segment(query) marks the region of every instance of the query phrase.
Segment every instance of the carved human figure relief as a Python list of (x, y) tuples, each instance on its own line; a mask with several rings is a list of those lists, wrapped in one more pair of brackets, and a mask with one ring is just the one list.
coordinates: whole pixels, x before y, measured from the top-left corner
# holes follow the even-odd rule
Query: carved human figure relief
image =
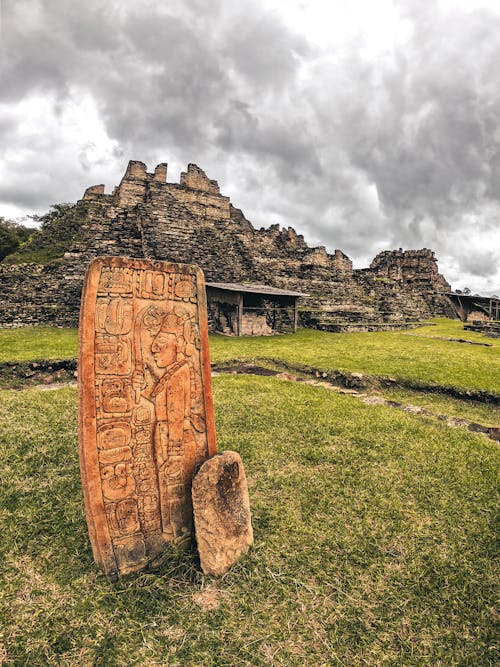
[(191, 485), (195, 469), (216, 451), (210, 372), (205, 291), (203, 273), (195, 266), (137, 259), (100, 257), (90, 265), (83, 289), (79, 336), (79, 423), (80, 461), (88, 527), (95, 560), (111, 579), (141, 569), (160, 555), (167, 544), (180, 545), (190, 540), (193, 530)]

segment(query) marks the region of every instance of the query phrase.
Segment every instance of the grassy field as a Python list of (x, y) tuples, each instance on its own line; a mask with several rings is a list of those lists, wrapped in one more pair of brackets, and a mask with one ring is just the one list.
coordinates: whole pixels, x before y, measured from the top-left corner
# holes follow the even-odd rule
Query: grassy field
[(386, 389), (381, 393), (386, 399), (404, 404), (422, 407), (436, 415), (445, 415), (456, 418), (463, 419), (489, 426), (500, 428), (500, 409), (497, 405), (486, 404), (475, 401), (466, 401), (453, 398), (434, 393), (430, 393), (397, 389)]
[(194, 556), (170, 557), (158, 572), (135, 575), (111, 585), (94, 567), (85, 525), (77, 460), (76, 397), (75, 389), (2, 391), (0, 403), (0, 443), (2, 450), (1, 522), (2, 574), (2, 653), (4, 665), (203, 666), (224, 667), (366, 665), (496, 665), (499, 645), (495, 636), (495, 513), (499, 447), (480, 436), (378, 406), (366, 406), (350, 396), (272, 378), (218, 376), (214, 383), (219, 448), (238, 450), (246, 463), (256, 543), (249, 555), (220, 580), (200, 575)]
[[(227, 338), (215, 335), (211, 342), (211, 354), (213, 362), (235, 359), (255, 360), (264, 356), (292, 363), (309, 365), (319, 369), (358, 372), (374, 375), (389, 376), (431, 385), (455, 386), (461, 388), (486, 390), (500, 394), (500, 340), (465, 331), (459, 321), (436, 319), (436, 326), (428, 326), (408, 331), (363, 333), (333, 334), (307, 329), (299, 330), (298, 334), (278, 337), (242, 338)], [(439, 337), (451, 337), (489, 343), (492, 347), (486, 347), (443, 340)]]
[[(231, 338), (214, 335), (210, 339), (212, 362), (222, 362), (234, 359), (252, 361), (267, 357), (294, 364), (303, 364), (326, 370), (337, 370), (393, 377), (431, 385), (453, 386), (469, 389), (480, 389), (500, 394), (500, 340), (485, 337), (473, 332), (465, 332), (461, 322), (455, 320), (435, 319), (435, 326), (428, 326), (409, 331), (337, 334), (332, 334), (303, 328), (295, 335)], [(61, 359), (75, 357), (77, 353), (77, 330), (36, 327), (16, 330), (0, 330), (0, 361), (21, 361), (41, 359)], [(444, 337), (460, 338), (492, 345), (487, 347), (443, 340)]]
[[(158, 571), (133, 575), (112, 585), (95, 569), (88, 539), (78, 467), (75, 388), (0, 390), (0, 665), (195, 667), (338, 666), (492, 666), (498, 664), (500, 650), (495, 628), (498, 568), (496, 559), (499, 445), (464, 428), (453, 429), (434, 418), (409, 414), (380, 405), (365, 405), (356, 397), (272, 377), (220, 375), (213, 380), (219, 450), (238, 450), (246, 464), (255, 533), (255, 547), (221, 579), (202, 576), (195, 555), (170, 555)], [(439, 320), (436, 326), (395, 333), (333, 334), (304, 330), (293, 336), (233, 339), (217, 336), (211, 338), (212, 361), (275, 359), (311, 367), (407, 378), (413, 381), (500, 392), (500, 342), (463, 331), (459, 322)], [(75, 357), (77, 330), (37, 328), (0, 332), (0, 362)], [(386, 398), (491, 425), (500, 425), (499, 407), (398, 388), (383, 391)], [(447, 341), (444, 336), (494, 344), (485, 347)]]
[(18, 362), (40, 360), (66, 359), (76, 357), (78, 348), (78, 329), (67, 329), (41, 326), (15, 329), (0, 329), (0, 363), (14, 361)]

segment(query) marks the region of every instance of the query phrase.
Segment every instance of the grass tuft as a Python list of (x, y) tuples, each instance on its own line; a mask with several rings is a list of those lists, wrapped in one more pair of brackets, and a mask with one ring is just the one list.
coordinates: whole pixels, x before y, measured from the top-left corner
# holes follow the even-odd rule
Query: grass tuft
[(214, 381), (219, 449), (237, 449), (246, 464), (256, 541), (250, 553), (220, 579), (201, 575), (194, 554), (181, 557), (169, 553), (157, 570), (127, 577), (112, 585), (94, 567), (86, 530), (77, 461), (76, 394), (74, 389), (9, 391), (0, 392), (1, 501), (2, 593), (0, 617), (6, 665), (188, 665), (221, 667), (279, 665), (495, 665), (498, 655), (494, 630), (495, 570), (495, 513), (499, 458), (498, 447), (480, 436), (381, 406), (364, 405), (352, 397), (273, 378), (219, 375)]

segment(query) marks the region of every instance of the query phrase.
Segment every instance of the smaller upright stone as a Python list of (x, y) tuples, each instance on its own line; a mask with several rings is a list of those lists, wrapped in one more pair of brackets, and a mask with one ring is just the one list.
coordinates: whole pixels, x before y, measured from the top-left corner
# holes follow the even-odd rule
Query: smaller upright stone
[(192, 483), (192, 491), (195, 531), (202, 570), (205, 574), (222, 575), (237, 561), (242, 554), (246, 553), (253, 542), (250, 507), (247, 484), (241, 457), (236, 452), (226, 451), (211, 458), (202, 464)]

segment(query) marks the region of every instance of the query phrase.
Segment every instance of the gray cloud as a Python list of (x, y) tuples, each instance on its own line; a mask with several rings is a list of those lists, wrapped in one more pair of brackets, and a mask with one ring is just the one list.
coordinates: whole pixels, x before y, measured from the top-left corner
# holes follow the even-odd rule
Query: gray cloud
[[(373, 59), (366, 58), (362, 36), (340, 47), (319, 48), (289, 27), (278, 13), (266, 11), (260, 1), (161, 3), (145, 0), (128, 3), (88, 0), (84, 6), (59, 0), (5, 0), (2, 5), (0, 88), (1, 121), (0, 198), (7, 204), (43, 208), (56, 201), (77, 199), (87, 185), (104, 180), (111, 187), (130, 157), (151, 163), (168, 159), (175, 170), (192, 161), (201, 165), (258, 227), (277, 221), (295, 227), (311, 241), (342, 249), (363, 263), (384, 247), (433, 247), (453, 277), (498, 292), (500, 249), (497, 214), (500, 208), (500, 99), (496, 71), (500, 56), (500, 16), (490, 11), (445, 10), (439, 1), (402, 0), (398, 6), (409, 36)], [(109, 139), (104, 149), (93, 134), (71, 134), (71, 110), (89, 100)], [(38, 99), (50, 102), (37, 133), (22, 127), (25, 106), (33, 116)]]
[(464, 270), (471, 274), (472, 276), (476, 276), (486, 278), (497, 269), (497, 256), (494, 250), (485, 249), (481, 252), (470, 256), (464, 260), (462, 265)]

